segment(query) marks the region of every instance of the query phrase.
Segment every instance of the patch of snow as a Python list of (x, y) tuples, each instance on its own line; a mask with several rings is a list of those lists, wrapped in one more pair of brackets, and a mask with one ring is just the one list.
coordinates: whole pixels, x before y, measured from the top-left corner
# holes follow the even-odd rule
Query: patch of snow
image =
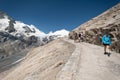
[(53, 32), (52, 31), (47, 34), (50, 35), (56, 35), (60, 37), (63, 37), (68, 36), (69, 33), (70, 32), (64, 29), (63, 29), (61, 30), (60, 30)]
[(35, 29), (35, 33), (30, 33), (33, 35), (37, 36), (38, 37), (42, 37), (46, 36), (46, 34), (38, 29), (33, 25), (28, 26), (30, 27), (33, 32)]
[[(19, 33), (24, 35), (28, 37), (33, 35), (39, 37), (44, 37), (46, 34), (38, 29), (33, 25), (28, 25), (23, 23), (19, 21), (15, 21), (17, 22), (14, 24), (14, 28), (18, 31), (15, 33)], [(22, 27), (30, 28), (29, 29), (33, 32), (29, 33), (25, 33), (26, 29)]]
[(3, 16), (5, 17), (2, 19), (0, 19), (0, 31), (5, 31), (5, 28), (9, 26), (9, 21), (10, 21), (7, 16)]
[(11, 65), (13, 65), (22, 61), (24, 58), (22, 58), (12, 63)]

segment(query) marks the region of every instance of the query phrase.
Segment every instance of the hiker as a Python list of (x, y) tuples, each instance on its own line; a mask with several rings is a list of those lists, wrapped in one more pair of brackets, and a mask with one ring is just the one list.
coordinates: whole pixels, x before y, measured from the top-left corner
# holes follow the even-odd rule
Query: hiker
[(85, 36), (82, 31), (81, 36), (82, 43), (84, 40)]
[(76, 41), (78, 37), (77, 38), (77, 34), (74, 30), (73, 33), (73, 39), (75, 43)]
[(79, 36), (82, 43), (84, 40), (84, 36), (82, 31)]
[(102, 38), (102, 42), (104, 46), (104, 54), (107, 54), (109, 57), (111, 53), (110, 52), (110, 45), (112, 44), (111, 40), (111, 36), (109, 35), (108, 31), (106, 31)]
[(81, 38), (81, 34), (79, 32), (78, 37), (80, 43)]

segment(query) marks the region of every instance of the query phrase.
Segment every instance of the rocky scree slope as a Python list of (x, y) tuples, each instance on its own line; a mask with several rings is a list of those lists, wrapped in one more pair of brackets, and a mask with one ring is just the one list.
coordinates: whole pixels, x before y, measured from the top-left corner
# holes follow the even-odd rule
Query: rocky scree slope
[(74, 51), (75, 49), (75, 45), (72, 44), (61, 39), (56, 39), (58, 40), (55, 40), (43, 46), (32, 49), (23, 59), (21, 63), (17, 64), (19, 66), (14, 66), (14, 67), (10, 69), (5, 71), (5, 72), (0, 73), (0, 79), (3, 80), (55, 80), (56, 76), (58, 73), (62, 68), (67, 61), (68, 59)]

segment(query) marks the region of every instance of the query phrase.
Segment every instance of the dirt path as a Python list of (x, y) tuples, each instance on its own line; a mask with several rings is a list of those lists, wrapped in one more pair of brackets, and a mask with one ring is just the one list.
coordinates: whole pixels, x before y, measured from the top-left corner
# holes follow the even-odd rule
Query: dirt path
[[(75, 46), (76, 44), (76, 48), (79, 48), (78, 51), (75, 52), (71, 55), (78, 54), (80, 55), (78, 56), (71, 61), (71, 59), (68, 60), (68, 66), (67, 64), (64, 66), (62, 71), (58, 73), (57, 80), (120, 80), (120, 55), (116, 53), (112, 52), (110, 53), (112, 53), (110, 57), (107, 57), (109, 56), (102, 54), (104, 53), (103, 51), (103, 47), (98, 46), (86, 43), (73, 43), (73, 41), (69, 40), (65, 40), (67, 41), (74, 44)], [(75, 66), (69, 65), (72, 64), (74, 63), (78, 64)], [(75, 60), (78, 59), (79, 61)], [(71, 69), (75, 68), (74, 69), (74, 70)], [(78, 58), (79, 56), (79, 60)], [(73, 61), (75, 62), (72, 62)]]
[(98, 46), (93, 45), (85, 43), (80, 43), (82, 44), (81, 57), (81, 58), (78, 64), (79, 64), (79, 66), (75, 75), (74, 76), (74, 80), (120, 80), (120, 55), (118, 55), (114, 53), (113, 52), (109, 58), (108, 56), (103, 54), (104, 52), (103, 53), (103, 48)]

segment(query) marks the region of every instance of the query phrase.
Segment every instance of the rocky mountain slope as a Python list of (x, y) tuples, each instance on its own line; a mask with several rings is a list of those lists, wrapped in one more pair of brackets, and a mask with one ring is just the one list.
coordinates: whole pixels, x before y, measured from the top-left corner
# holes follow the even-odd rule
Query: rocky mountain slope
[[(5, 71), (0, 73), (0, 79), (3, 80), (119, 80), (120, 78), (120, 55), (113, 52), (110, 53), (112, 53), (110, 56), (104, 55), (104, 51), (103, 47), (86, 43), (74, 43), (74, 41), (69, 39), (58, 39), (49, 43), (44, 46), (36, 48), (32, 50), (24, 57), (20, 63), (13, 67)], [(17, 64), (20, 60), (16, 62)], [(0, 69), (1, 71), (1, 67)]]
[(62, 29), (64, 30), (55, 31), (57, 32), (52, 32), (48, 34), (46, 34), (43, 32), (39, 30), (33, 25), (29, 25), (22, 23), (24, 22), (16, 21), (9, 16), (5, 13), (1, 11), (0, 12), (0, 59), (3, 59), (17, 53), (17, 54), (24, 50), (27, 50), (33, 47), (40, 46), (41, 46), (59, 37), (62, 37), (68, 35), (69, 31)]
[[(23, 60), (19, 59), (21, 60), (19, 60), (12, 63), (17, 63), (21, 61), (22, 61), (22, 62), (11, 68), (7, 70), (0, 73), (0, 80), (55, 80), (55, 77), (57, 74), (61, 69), (64, 65), (74, 50), (75, 49), (75, 45), (72, 44), (65, 41), (61, 39), (56, 39), (58, 40), (55, 40), (43, 46), (33, 49), (23, 58), (22, 58)], [(5, 62), (3, 66), (1, 66), (0, 71), (4, 68), (6, 68), (5, 65), (5, 64), (8, 64), (6, 63)], [(8, 67), (8, 69), (10, 64), (6, 66)]]
[(110, 32), (108, 33), (110, 33), (112, 38), (112, 42), (113, 44), (111, 46), (112, 50), (113, 50), (120, 53), (120, 3), (115, 6), (109, 9), (100, 15), (96, 17), (81, 25), (77, 28), (70, 32), (69, 37), (70, 38), (76, 40), (74, 41), (78, 41), (78, 34), (83, 34), (84, 39), (83, 40), (83, 41), (94, 44), (99, 45), (101, 45), (101, 39), (103, 35), (106, 30)]

